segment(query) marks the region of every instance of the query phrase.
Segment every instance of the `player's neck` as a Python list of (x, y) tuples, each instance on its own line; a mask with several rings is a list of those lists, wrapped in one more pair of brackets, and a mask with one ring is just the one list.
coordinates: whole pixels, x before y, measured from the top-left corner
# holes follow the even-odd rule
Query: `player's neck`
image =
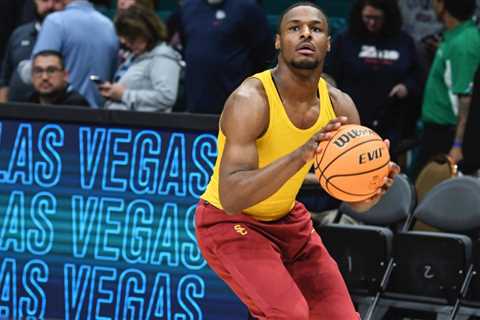
[(293, 99), (299, 102), (308, 102), (317, 99), (318, 85), (321, 73), (321, 70), (293, 70), (285, 66), (278, 65), (272, 72), (275, 83), (277, 87), (281, 92), (284, 97), (288, 97), (289, 99)]

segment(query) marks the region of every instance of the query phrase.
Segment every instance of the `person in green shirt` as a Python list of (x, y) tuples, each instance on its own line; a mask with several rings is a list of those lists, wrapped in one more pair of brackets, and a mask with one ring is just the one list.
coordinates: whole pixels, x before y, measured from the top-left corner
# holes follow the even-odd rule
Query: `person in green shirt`
[(440, 153), (448, 154), (455, 163), (463, 159), (462, 144), (466, 121), (470, 105), (473, 80), (475, 72), (480, 63), (480, 32), (472, 17), (476, 8), (475, 0), (433, 0), (432, 5), (439, 19), (444, 25), (446, 29), (443, 35), (443, 39), (438, 48), (432, 65), (429, 74), (425, 89), (422, 110), (422, 119), (424, 126), (424, 130), (418, 164), (420, 169), (432, 156)]

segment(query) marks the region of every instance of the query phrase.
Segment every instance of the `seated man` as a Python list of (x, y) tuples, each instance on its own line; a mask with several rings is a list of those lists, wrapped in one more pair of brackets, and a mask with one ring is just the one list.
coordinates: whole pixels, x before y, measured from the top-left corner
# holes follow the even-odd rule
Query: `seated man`
[(32, 82), (35, 92), (30, 98), (30, 102), (37, 103), (44, 105), (58, 105), (90, 106), (89, 105), (85, 98), (71, 88), (68, 82), (68, 73), (64, 66), (64, 62), (62, 57), (58, 52), (52, 51), (43, 51), (35, 55), (33, 59), (32, 72)]

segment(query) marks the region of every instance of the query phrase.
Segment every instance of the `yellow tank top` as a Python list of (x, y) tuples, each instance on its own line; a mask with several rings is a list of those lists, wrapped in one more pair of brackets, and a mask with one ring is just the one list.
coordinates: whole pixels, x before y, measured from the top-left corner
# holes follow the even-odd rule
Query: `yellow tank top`
[[(327, 85), (324, 79), (320, 79), (318, 86), (320, 101), (320, 114), (314, 125), (307, 129), (299, 129), (291, 122), (288, 116), (272, 79), (271, 69), (253, 76), (262, 82), (268, 99), (269, 109), (269, 125), (265, 134), (256, 141), (259, 162), (257, 167), (261, 168), (290, 153), (301, 146), (332, 119), (336, 117), (329, 96)], [(276, 192), (266, 199), (242, 211), (258, 220), (269, 221), (277, 220), (288, 214), (294, 205), (296, 196), (313, 162), (313, 160), (303, 167), (293, 176)], [(207, 201), (217, 208), (223, 209), (219, 199), (219, 168), (225, 142), (225, 135), (219, 130), (217, 143), (218, 155), (210, 182), (201, 198)]]

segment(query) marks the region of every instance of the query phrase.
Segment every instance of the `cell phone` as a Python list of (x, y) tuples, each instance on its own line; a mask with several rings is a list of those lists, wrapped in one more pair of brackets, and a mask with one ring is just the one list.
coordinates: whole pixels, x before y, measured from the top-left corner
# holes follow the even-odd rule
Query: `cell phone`
[(98, 85), (101, 85), (105, 83), (106, 82), (99, 77), (100, 76), (94, 75), (90, 75), (89, 79)]

